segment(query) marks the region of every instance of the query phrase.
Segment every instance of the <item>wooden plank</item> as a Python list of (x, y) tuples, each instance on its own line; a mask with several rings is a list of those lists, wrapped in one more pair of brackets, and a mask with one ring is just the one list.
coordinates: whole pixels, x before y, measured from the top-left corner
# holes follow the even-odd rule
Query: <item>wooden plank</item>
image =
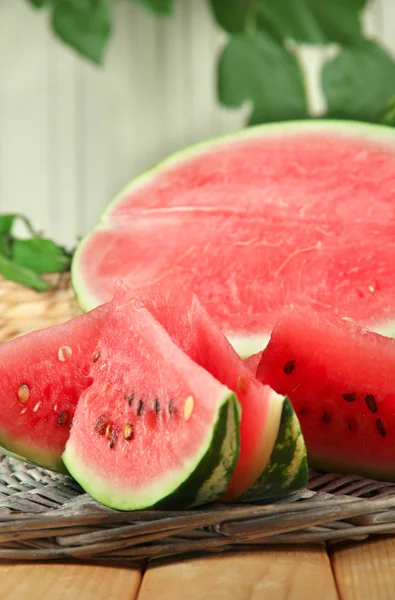
[(370, 540), (356, 544), (348, 544), (337, 547), (331, 554), (331, 561), (339, 592), (342, 600), (393, 600), (395, 585), (395, 538), (379, 540)]
[(138, 600), (182, 600), (186, 598), (190, 600), (242, 600), (314, 600), (334, 600), (338, 598), (329, 560), (325, 550), (319, 547), (280, 549), (269, 549), (262, 551), (230, 555), (221, 555), (150, 567), (145, 573)]
[(87, 565), (63, 564), (34, 564), (29, 563), (14, 565), (0, 565), (0, 600), (19, 600), (23, 599), (36, 600), (47, 598), (54, 600), (112, 600), (136, 600), (141, 580), (141, 573), (135, 569), (118, 568)]

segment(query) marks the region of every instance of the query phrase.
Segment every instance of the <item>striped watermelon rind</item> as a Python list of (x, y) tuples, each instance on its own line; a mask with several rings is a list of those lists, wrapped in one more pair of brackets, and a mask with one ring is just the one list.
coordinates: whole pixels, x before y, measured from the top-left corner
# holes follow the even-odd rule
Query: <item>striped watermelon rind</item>
[(164, 475), (161, 482), (155, 481), (152, 485), (144, 487), (141, 492), (135, 490), (132, 495), (129, 490), (123, 495), (122, 490), (114, 488), (109, 481), (104, 481), (89, 471), (75, 451), (70, 438), (62, 458), (67, 468), (77, 482), (97, 501), (109, 507), (125, 511), (142, 509), (150, 507), (163, 508), (190, 508), (208, 503), (220, 497), (227, 488), (239, 455), (239, 441), (240, 405), (235, 395), (230, 392), (224, 395), (217, 408), (216, 415), (206, 437), (197, 454), (186, 461), (183, 469)]
[(307, 453), (299, 422), (288, 397), (284, 397), (280, 423), (275, 443), (268, 463), (263, 473), (256, 483), (239, 498), (239, 502), (272, 502), (288, 496), (306, 486), (308, 479)]

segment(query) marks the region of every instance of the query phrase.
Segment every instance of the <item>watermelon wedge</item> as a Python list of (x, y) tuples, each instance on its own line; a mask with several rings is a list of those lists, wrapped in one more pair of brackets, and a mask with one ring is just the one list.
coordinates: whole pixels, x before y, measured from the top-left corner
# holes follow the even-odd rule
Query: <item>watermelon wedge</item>
[(395, 340), (369, 331), (349, 319), (324, 313), (318, 313), (309, 308), (294, 306), (284, 311), (275, 326), (269, 343), (263, 352), (256, 376), (263, 382), (270, 385), (278, 392), (289, 396), (300, 421), (307, 448), (309, 464), (318, 469), (344, 473), (354, 473), (395, 482)]
[(64, 472), (65, 468), (61, 458), (69, 433), (76, 405), (82, 391), (93, 382), (89, 374), (92, 359), (102, 326), (106, 317), (108, 305), (104, 305), (85, 315), (78, 316), (66, 323), (30, 333), (0, 345), (0, 444), (7, 452), (56, 471)]
[[(184, 350), (193, 360), (236, 394), (242, 407), (240, 430), (240, 454), (234, 473), (222, 500), (248, 499), (250, 501), (265, 501), (286, 496), (307, 484), (308, 474), (305, 446), (297, 418), (288, 399), (276, 393), (268, 386), (264, 386), (258, 382), (248, 367), (240, 358), (222, 332), (218, 328), (196, 296), (187, 300), (185, 296), (184, 308), (174, 306), (172, 296), (168, 293), (160, 293), (152, 294), (153, 290), (146, 290), (144, 303), (164, 327), (178, 346)], [(282, 458), (277, 457), (280, 451)]]
[(286, 304), (293, 303), (310, 306), (318, 311), (339, 312), (357, 320), (380, 332), (395, 332), (395, 279), (392, 274), (395, 239), (395, 134), (392, 128), (353, 123), (329, 121), (307, 121), (269, 125), (252, 128), (222, 139), (207, 142), (175, 155), (133, 182), (119, 194), (109, 206), (94, 229), (80, 244), (72, 265), (73, 284), (82, 307), (87, 310), (111, 298), (115, 280), (122, 278), (134, 289), (160, 284), (169, 289), (176, 304), (187, 293), (196, 293), (211, 316), (243, 357), (264, 348), (280, 310)]
[(90, 372), (94, 383), (81, 395), (63, 458), (70, 473), (92, 497), (104, 504), (120, 510), (133, 510), (153, 506), (160, 507), (187, 508), (200, 505), (216, 499), (226, 491), (239, 454), (239, 405), (235, 394), (187, 356), (175, 343), (155, 318), (136, 297), (127, 296), (123, 287), (118, 287), (112, 308), (108, 312), (105, 326), (97, 345), (96, 355), (100, 356)]

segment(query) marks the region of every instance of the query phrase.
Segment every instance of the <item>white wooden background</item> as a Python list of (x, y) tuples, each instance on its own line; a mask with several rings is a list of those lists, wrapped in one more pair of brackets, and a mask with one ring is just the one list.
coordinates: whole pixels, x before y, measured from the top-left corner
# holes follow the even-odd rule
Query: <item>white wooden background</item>
[[(63, 243), (73, 245), (77, 236), (85, 233), (117, 191), (135, 175), (169, 153), (190, 143), (241, 127), (246, 110), (229, 111), (218, 106), (215, 96), (215, 58), (224, 41), (224, 35), (215, 28), (205, 0), (176, 0), (176, 13), (171, 19), (159, 19), (127, 1), (115, 3), (115, 34), (108, 50), (104, 70), (90, 65), (53, 38), (48, 26), (46, 13), (32, 10), (24, 0), (0, 0), (0, 211), (20, 211), (32, 217), (35, 225)], [(374, 0), (366, 19), (368, 30), (395, 52), (395, 0)], [(320, 91), (313, 86), (311, 101), (315, 110), (320, 110)], [(310, 76), (314, 79), (314, 58), (307, 53)]]

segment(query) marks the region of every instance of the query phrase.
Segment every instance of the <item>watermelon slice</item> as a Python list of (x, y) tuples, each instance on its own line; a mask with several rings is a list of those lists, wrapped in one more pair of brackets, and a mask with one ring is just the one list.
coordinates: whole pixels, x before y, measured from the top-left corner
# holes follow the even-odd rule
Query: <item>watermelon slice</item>
[[(240, 430), (240, 456), (230, 483), (222, 499), (229, 501), (237, 499), (253, 501), (264, 501), (283, 497), (306, 485), (308, 477), (305, 446), (297, 418), (288, 399), (275, 393), (269, 386), (264, 386), (258, 382), (248, 367), (240, 358), (211, 318), (196, 296), (184, 303), (190, 310), (175, 307), (171, 295), (164, 293), (153, 294), (151, 290), (146, 290), (145, 304), (166, 329), (173, 339), (192, 359), (235, 393), (241, 403), (242, 411)], [(281, 461), (277, 454), (281, 452)]]
[(92, 497), (106, 505), (123, 510), (139, 509), (152, 506), (185, 508), (200, 505), (218, 498), (227, 488), (239, 454), (239, 404), (235, 395), (183, 352), (154, 317), (136, 297), (125, 295), (125, 289), (121, 286), (117, 289), (112, 309), (108, 311), (106, 323), (97, 345), (97, 353), (100, 357), (92, 367), (91, 376), (95, 382), (81, 395), (63, 458), (70, 473)]
[(187, 293), (195, 292), (212, 317), (243, 357), (263, 349), (281, 308), (286, 304), (295, 303), (310, 306), (318, 311), (338, 311), (382, 332), (395, 330), (395, 279), (392, 274), (395, 237), (395, 138), (393, 129), (365, 124), (329, 121), (304, 122), (268, 125), (249, 129), (229, 137), (205, 143), (176, 155), (130, 184), (110, 205), (95, 228), (80, 244), (73, 262), (73, 283), (82, 308), (88, 310), (111, 298), (114, 281), (121, 277), (134, 288), (160, 283), (171, 291), (175, 303)]
[(108, 305), (104, 305), (85, 315), (78, 316), (66, 323), (49, 328), (35, 331), (0, 345), (0, 444), (7, 452), (53, 470), (64, 472), (65, 468), (61, 458), (69, 433), (76, 405), (80, 395), (92, 382), (89, 372), (100, 331), (107, 314)]
[(280, 393), (288, 395), (299, 417), (308, 452), (309, 464), (318, 469), (346, 473), (350, 472), (395, 482), (395, 340), (380, 335), (369, 331), (347, 318), (317, 312), (305, 307), (294, 306), (285, 311), (278, 320), (257, 370), (257, 377)]

